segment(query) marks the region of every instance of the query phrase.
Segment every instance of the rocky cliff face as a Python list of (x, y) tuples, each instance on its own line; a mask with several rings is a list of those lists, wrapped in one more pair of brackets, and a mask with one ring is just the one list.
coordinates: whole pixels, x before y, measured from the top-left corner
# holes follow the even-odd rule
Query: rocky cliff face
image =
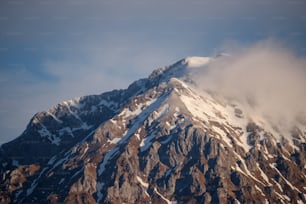
[(199, 90), (190, 77), (191, 67), (204, 65), (210, 62), (208, 58), (187, 58), (171, 66), (156, 70), (148, 78), (134, 82), (128, 89), (109, 92), (101, 95), (87, 96), (62, 103), (45, 112), (38, 113), (31, 120), (27, 128), (21, 136), (12, 142), (2, 145), (0, 151), (0, 203), (211, 203), (306, 203), (306, 158), (306, 122), (302, 116), (290, 133), (283, 133), (263, 119), (248, 114), (245, 104), (220, 98), (214, 94)]

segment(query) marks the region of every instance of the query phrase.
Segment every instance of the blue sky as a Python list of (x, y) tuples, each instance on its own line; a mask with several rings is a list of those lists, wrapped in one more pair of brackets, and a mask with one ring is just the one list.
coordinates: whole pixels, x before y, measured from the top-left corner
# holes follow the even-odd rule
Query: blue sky
[(157, 0), (153, 1), (143, 0), (91, 0), (87, 1), (31, 0), (1, 0), (0, 6), (0, 144), (8, 141), (20, 135), (25, 128), (30, 118), (38, 111), (46, 110), (61, 101), (88, 94), (97, 94), (116, 88), (124, 88), (130, 83), (138, 78), (145, 77), (154, 69), (171, 64), (184, 57), (196, 55), (203, 56), (209, 56), (225, 51), (236, 44), (250, 44), (268, 38), (275, 38), (292, 48), (298, 55), (305, 56), (306, 52), (306, 2), (302, 0), (291, 1), (287, 0), (250, 1), (240, 0)]

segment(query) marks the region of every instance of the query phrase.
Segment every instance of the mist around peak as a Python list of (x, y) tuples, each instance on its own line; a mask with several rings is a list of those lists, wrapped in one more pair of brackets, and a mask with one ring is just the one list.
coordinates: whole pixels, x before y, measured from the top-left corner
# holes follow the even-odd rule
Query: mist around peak
[(298, 56), (287, 47), (273, 40), (265, 40), (249, 46), (236, 46), (229, 50), (230, 55), (222, 57), (210, 62), (207, 67), (197, 74), (194, 78), (200, 88), (215, 92), (227, 98), (234, 99), (246, 104), (251, 112), (261, 115), (275, 125), (286, 127), (292, 126), (296, 122), (296, 118), (304, 114), (305, 116), (306, 98), (306, 59)]

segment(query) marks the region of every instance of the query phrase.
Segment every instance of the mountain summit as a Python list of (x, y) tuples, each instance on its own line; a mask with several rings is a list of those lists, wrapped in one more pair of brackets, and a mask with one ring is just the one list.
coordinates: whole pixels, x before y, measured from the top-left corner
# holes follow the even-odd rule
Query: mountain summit
[(306, 120), (302, 117), (292, 127), (291, 131), (282, 132), (282, 128), (272, 123), (266, 118), (252, 109), (252, 104), (248, 101), (241, 101), (226, 97), (200, 86), (194, 76), (205, 72), (210, 63), (228, 55), (221, 55), (214, 58), (204, 57), (188, 57), (172, 65), (156, 70), (147, 78), (136, 81), (124, 90), (116, 90), (98, 95), (86, 96), (63, 102), (44, 112), (40, 112), (33, 116), (26, 129), (20, 137), (0, 147), (0, 203), (214, 203), (306, 203), (306, 197)]

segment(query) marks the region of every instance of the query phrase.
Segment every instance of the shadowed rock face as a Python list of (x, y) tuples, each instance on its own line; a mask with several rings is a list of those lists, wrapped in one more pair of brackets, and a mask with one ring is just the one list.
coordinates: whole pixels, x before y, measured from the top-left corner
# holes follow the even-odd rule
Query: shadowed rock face
[(305, 165), (306, 159), (305, 124), (298, 124), (290, 135), (273, 135), (266, 127), (251, 120), (252, 116), (247, 116), (242, 106), (221, 102), (211, 94), (201, 94), (191, 85), (185, 59), (171, 66), (154, 71), (148, 79), (143, 79), (135, 82), (125, 90), (119, 90), (93, 96), (87, 96), (62, 103), (47, 111), (35, 115), (22, 135), (14, 141), (1, 146), (0, 153), (0, 203), (239, 203), (306, 203), (306, 173)]

